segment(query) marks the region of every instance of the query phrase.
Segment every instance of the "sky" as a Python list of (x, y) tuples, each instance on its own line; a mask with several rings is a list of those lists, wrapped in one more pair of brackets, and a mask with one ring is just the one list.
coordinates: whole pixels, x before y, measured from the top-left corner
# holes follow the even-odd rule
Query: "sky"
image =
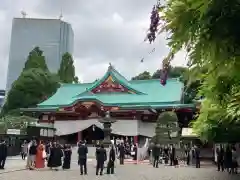
[[(9, 53), (12, 19), (15, 17), (21, 17), (21, 11), (27, 12), (27, 18), (59, 18), (62, 11), (63, 20), (71, 24), (74, 32), (74, 61), (76, 70), (76, 74), (79, 78), (81, 82), (90, 82), (100, 78), (104, 75), (110, 62), (122, 75), (129, 79), (144, 71), (154, 72), (161, 67), (161, 63), (163, 59), (169, 52), (165, 35), (159, 35), (154, 43), (143, 42), (150, 23), (150, 16), (151, 10), (156, 0), (68, 0), (1, 0), (0, 7), (0, 37), (1, 41), (0, 46), (0, 61), (1, 65), (0, 76), (0, 89), (4, 89), (6, 85), (6, 79)], [(173, 66), (182, 66), (186, 65), (185, 54), (183, 51), (178, 53), (172, 63)], [(156, 49), (153, 53), (149, 54), (154, 48)], [(144, 56), (144, 63), (140, 62)]]

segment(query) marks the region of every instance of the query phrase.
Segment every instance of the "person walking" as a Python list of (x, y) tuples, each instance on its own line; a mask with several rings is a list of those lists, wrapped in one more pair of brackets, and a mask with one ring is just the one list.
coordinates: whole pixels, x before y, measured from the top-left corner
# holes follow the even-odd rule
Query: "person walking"
[(170, 152), (169, 150), (170, 158), (170, 166), (173, 166), (174, 165), (174, 161), (176, 157), (176, 151), (172, 143), (170, 146)]
[(5, 168), (5, 164), (7, 156), (7, 149), (8, 151), (7, 145), (5, 141), (6, 140), (2, 140), (0, 143), (0, 169), (4, 169)]
[(109, 158), (107, 166), (107, 174), (114, 174), (114, 168), (115, 164), (114, 163), (116, 158), (116, 154), (115, 149), (113, 143), (110, 147)]
[(60, 145), (55, 142), (54, 142), (50, 150), (50, 153), (47, 166), (51, 169), (55, 169), (53, 170), (57, 171), (59, 170), (58, 168), (62, 166), (62, 162), (63, 152)]
[(185, 160), (185, 162), (189, 167), (190, 163), (190, 149), (188, 145), (185, 145), (184, 154)]
[(99, 174), (99, 170), (100, 171), (100, 175), (103, 175), (104, 162), (107, 160), (107, 154), (105, 149), (102, 143), (100, 146), (100, 148), (96, 148), (96, 158), (97, 162), (96, 169), (96, 175), (97, 175)]
[(27, 165), (28, 163), (28, 167), (31, 171), (32, 170), (35, 168), (35, 164), (37, 151), (37, 144), (36, 140), (34, 140), (30, 143), (29, 147), (29, 151), (28, 154), (29, 152), (28, 161)]
[(160, 151), (160, 144), (155, 144), (157, 145), (154, 145), (152, 152), (153, 156), (153, 160), (154, 158), (153, 162), (153, 166), (154, 168), (158, 168), (159, 163)]
[(39, 141), (39, 143), (37, 147), (36, 159), (35, 164), (35, 168), (40, 169), (45, 167), (45, 161), (47, 157), (46, 154), (45, 147), (42, 141)]
[(224, 164), (226, 169), (228, 173), (231, 173), (232, 161), (232, 151), (230, 145), (228, 144), (225, 151), (224, 158)]
[(119, 157), (120, 165), (123, 165), (124, 164), (125, 154), (125, 147), (123, 142), (122, 141), (119, 147)]
[(64, 148), (63, 152), (64, 152), (63, 166), (61, 167), (64, 169), (70, 169), (71, 159), (72, 153), (71, 146), (69, 145), (65, 145)]
[(85, 145), (83, 141), (80, 141), (78, 149), (78, 163), (80, 167), (80, 174), (83, 175), (83, 172), (86, 176), (87, 174), (87, 159), (88, 149), (86, 145)]
[(21, 146), (21, 154), (22, 160), (25, 160), (28, 152), (28, 144), (26, 140), (24, 140), (23, 144)]
[(238, 155), (235, 147), (232, 147), (232, 160), (231, 173), (237, 174), (238, 172), (237, 173), (238, 169)]
[(134, 144), (133, 151), (133, 162), (134, 160), (137, 165), (138, 161), (137, 163), (138, 158), (138, 148), (137, 144)]
[(220, 169), (223, 173), (224, 169), (224, 150), (222, 146), (219, 146), (221, 147), (216, 149), (217, 157), (217, 170), (220, 171)]
[(196, 164), (196, 168), (200, 168), (200, 148), (196, 145), (194, 149), (196, 150), (194, 150), (195, 154)]

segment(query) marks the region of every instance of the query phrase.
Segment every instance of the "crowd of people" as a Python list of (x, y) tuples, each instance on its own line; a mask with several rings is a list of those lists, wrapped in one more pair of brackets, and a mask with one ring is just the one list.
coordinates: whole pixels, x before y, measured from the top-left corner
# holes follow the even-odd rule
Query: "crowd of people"
[(149, 147), (148, 152), (150, 163), (153, 164), (153, 167), (158, 168), (159, 163), (169, 164), (171, 166), (176, 166), (176, 168), (179, 164), (179, 160), (183, 160), (184, 161), (186, 165), (195, 164), (196, 168), (200, 168), (200, 149), (199, 147), (195, 145), (194, 147), (190, 148), (190, 147), (186, 145), (184, 148), (184, 156), (178, 157), (176, 151), (176, 149), (173, 144), (171, 144), (167, 146), (160, 146), (160, 144), (156, 144), (152, 143)]
[[(175, 150), (174, 145), (164, 146), (164, 147), (159, 144), (154, 144), (152, 143), (149, 147), (149, 153), (150, 161), (153, 166), (153, 167), (158, 168), (159, 163), (169, 164), (171, 166), (178, 166), (180, 158), (187, 165), (195, 165), (196, 168), (200, 168), (200, 148), (197, 146), (190, 147), (189, 145), (185, 145), (184, 150), (184, 155), (181, 157), (177, 157), (176, 152), (176, 148)], [(227, 145), (225, 149), (224, 149), (222, 145), (220, 147), (216, 149), (216, 153), (217, 161), (216, 159), (217, 169), (219, 171), (223, 171), (226, 169), (227, 172), (231, 174), (237, 174), (238, 166), (238, 157), (236, 149), (233, 145)]]
[[(63, 145), (53, 142), (44, 143), (41, 141), (32, 140), (31, 142), (24, 141), (22, 145), (22, 150), (21, 155), (23, 160), (27, 160), (26, 167), (31, 170), (45, 168), (45, 164), (52, 170), (58, 171), (61, 166), (63, 170), (64, 169), (70, 169), (71, 161), (72, 150), (70, 145)], [(95, 155), (96, 159), (96, 175), (103, 175), (104, 166), (108, 159), (106, 174), (114, 174), (115, 162), (116, 158), (119, 158), (121, 166), (124, 164), (124, 159), (129, 156), (132, 156), (134, 160), (137, 160), (137, 146), (134, 144), (131, 151), (131, 146), (128, 142), (120, 141), (116, 141), (110, 145), (108, 155), (106, 150), (103, 144), (97, 143), (96, 146), (96, 151)], [(77, 143), (78, 149), (77, 154), (78, 152), (78, 164), (80, 167), (80, 175), (87, 175), (87, 168), (88, 148), (85, 141), (81, 141)]]
[[(44, 142), (33, 139), (30, 142), (24, 141), (20, 148), (22, 148), (21, 155), (22, 159), (26, 161), (26, 167), (31, 170), (45, 168), (45, 166), (52, 170), (58, 171), (61, 167), (64, 170), (71, 169), (71, 164), (72, 148), (69, 144), (62, 145), (56, 142)], [(96, 150), (95, 154), (96, 162), (96, 175), (103, 175), (104, 168), (106, 164), (106, 174), (115, 174), (115, 162), (118, 158), (120, 165), (123, 165), (126, 158), (131, 158), (137, 162), (138, 160), (138, 148), (136, 144), (124, 140), (116, 139), (108, 146), (109, 152), (105, 149), (104, 145), (98, 142), (95, 145)], [(186, 165), (195, 165), (196, 168), (200, 168), (200, 148), (196, 145), (192, 147), (185, 145), (183, 153), (184, 153), (183, 157), (178, 157), (174, 145), (162, 146), (158, 144), (151, 143), (148, 148), (148, 156), (150, 163), (154, 168), (158, 168), (160, 164), (164, 164), (177, 167), (180, 159), (183, 160)], [(217, 170), (222, 171), (226, 170), (230, 173), (237, 173), (238, 165), (236, 147), (227, 145), (224, 149), (222, 145), (216, 149), (217, 165)], [(87, 175), (88, 148), (85, 141), (81, 141), (77, 143), (78, 164), (80, 167), (80, 175)], [(7, 146), (5, 141), (0, 141), (0, 169), (4, 169), (5, 162), (7, 157)]]
[(21, 155), (23, 160), (27, 159), (26, 167), (31, 170), (45, 168), (46, 160), (47, 162), (47, 167), (50, 167), (49, 168), (57, 171), (61, 166), (63, 170), (64, 169), (70, 169), (72, 151), (70, 145), (66, 144), (64, 146), (55, 142), (51, 142), (45, 143), (42, 141), (33, 140), (29, 142), (25, 141), (24, 141), (21, 147), (22, 147)]
[(236, 150), (237, 149), (233, 146), (227, 145), (225, 149), (222, 145), (216, 149), (217, 161), (217, 170), (220, 171), (224, 171), (226, 169), (227, 172), (231, 174), (237, 174), (238, 166), (238, 156)]
[[(110, 147), (109, 145), (109, 149), (108, 156), (104, 145), (98, 142), (96, 144), (96, 150), (95, 154), (96, 160), (96, 175), (103, 175), (104, 166), (106, 161), (107, 161), (106, 172), (106, 174), (114, 174), (115, 165), (115, 161), (118, 157), (120, 164), (120, 165), (124, 165), (124, 159), (130, 156), (134, 159), (132, 160), (137, 160), (137, 147), (136, 145), (132, 145), (132, 143), (127, 141), (117, 139), (114, 141), (112, 141)], [(88, 149), (86, 145), (86, 142), (82, 141), (81, 140), (78, 144), (78, 154), (79, 160), (78, 158), (78, 163), (80, 166), (80, 173), (81, 175), (85, 174), (86, 176), (87, 172), (87, 159)]]

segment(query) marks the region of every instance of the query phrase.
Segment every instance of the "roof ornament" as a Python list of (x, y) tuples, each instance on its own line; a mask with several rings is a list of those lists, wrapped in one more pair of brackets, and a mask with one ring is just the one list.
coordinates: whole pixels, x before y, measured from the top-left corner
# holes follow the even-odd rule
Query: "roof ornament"
[(62, 20), (63, 17), (62, 8), (61, 9), (59, 17), (59, 20)]
[(22, 18), (26, 18), (27, 14), (26, 12), (22, 10), (21, 12)]
[(108, 71), (109, 69), (110, 71), (113, 67), (111, 63), (109, 63)]

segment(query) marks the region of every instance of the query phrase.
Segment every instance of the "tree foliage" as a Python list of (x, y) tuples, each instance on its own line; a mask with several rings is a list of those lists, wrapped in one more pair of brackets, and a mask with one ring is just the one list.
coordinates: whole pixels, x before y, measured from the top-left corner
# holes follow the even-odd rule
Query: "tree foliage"
[[(161, 25), (157, 28), (162, 32), (166, 32), (168, 35), (169, 46), (171, 50), (170, 54), (176, 54), (180, 49), (185, 49), (188, 54), (188, 64), (194, 78), (201, 82), (201, 86), (198, 93), (207, 99), (207, 103), (203, 103), (200, 113), (193, 127), (202, 137), (208, 137), (221, 129), (222, 125), (231, 126), (239, 121), (240, 79), (239, 68), (240, 70), (240, 36), (239, 34), (240, 26), (236, 26), (240, 19), (240, 6), (238, 0), (229, 1), (225, 0), (214, 0), (210, 1), (204, 0), (167, 0), (164, 5), (158, 6), (160, 13)], [(227, 133), (231, 134), (230, 128), (228, 128)], [(172, 59), (172, 57), (168, 59), (169, 64)]]
[(136, 76), (131, 79), (133, 80), (146, 80), (151, 79), (151, 75), (150, 72), (146, 71), (143, 72)]
[(4, 114), (5, 114), (11, 110), (15, 110), (15, 109), (31, 107), (36, 105), (44, 100), (55, 92), (59, 85), (57, 77), (52, 75), (50, 72), (39, 69), (34, 68), (22, 72), (22, 73), (17, 80), (13, 83), (12, 87), (7, 96), (6, 102), (4, 105), (2, 110)]
[[(189, 103), (193, 103), (193, 100), (195, 100), (199, 88), (201, 84), (200, 81), (194, 81), (190, 80), (192, 79), (191, 73), (190, 75), (189, 70), (187, 67), (175, 66), (177, 67), (171, 67), (168, 76), (168, 78), (178, 78), (183, 82), (185, 86), (184, 93), (184, 103), (191, 104)], [(159, 69), (152, 74), (152, 75), (147, 71), (145, 71), (136, 76), (131, 79), (133, 80), (141, 80), (156, 79), (160, 79), (162, 69)]]
[(58, 76), (59, 76), (61, 82), (64, 83), (78, 83), (78, 78), (79, 77), (75, 76), (75, 71), (74, 62), (71, 54), (67, 53), (65, 53), (62, 57), (62, 62), (61, 60), (60, 68), (58, 72)]
[(35, 47), (29, 54), (26, 63), (25, 61), (25, 66), (23, 70), (24, 71), (34, 68), (42, 69), (44, 71), (48, 71), (48, 68), (46, 63), (45, 58), (43, 55), (43, 51), (42, 50), (41, 51), (39, 47)]
[(6, 133), (7, 129), (17, 129), (26, 130), (27, 126), (32, 123), (36, 123), (37, 121), (37, 119), (27, 116), (19, 116), (7, 115), (4, 117), (0, 118), (0, 133)]
[(161, 143), (169, 142), (167, 143), (171, 142), (172, 139), (176, 132), (179, 131), (178, 124), (178, 120), (177, 116), (175, 112), (167, 111), (166, 112), (162, 112), (159, 116), (157, 120), (155, 130), (154, 143), (163, 144)]
[[(185, 67), (178, 66), (174, 67), (171, 67), (168, 75), (169, 78), (179, 78), (183, 76), (184, 76), (184, 74), (188, 69)], [(153, 73), (152, 78), (153, 79), (159, 79), (161, 75), (161, 69), (157, 70), (157, 71)]]

